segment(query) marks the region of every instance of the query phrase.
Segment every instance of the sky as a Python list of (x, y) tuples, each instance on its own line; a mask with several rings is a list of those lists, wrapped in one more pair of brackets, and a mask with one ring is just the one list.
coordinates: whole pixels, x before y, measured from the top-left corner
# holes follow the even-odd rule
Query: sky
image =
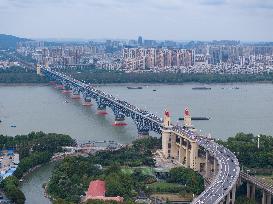
[(8, 34), (35, 39), (48, 38), (66, 39), (70, 38), (79, 39), (136, 39), (140, 34), (144, 39), (167, 40), (230, 40), (253, 41), (273, 41), (273, 0), (0, 0), (0, 33)]

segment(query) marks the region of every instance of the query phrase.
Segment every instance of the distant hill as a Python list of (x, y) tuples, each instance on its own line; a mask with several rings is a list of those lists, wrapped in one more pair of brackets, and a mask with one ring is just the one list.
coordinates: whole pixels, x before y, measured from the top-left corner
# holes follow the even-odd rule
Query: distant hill
[(0, 34), (0, 49), (15, 49), (18, 42), (31, 41), (30, 39), (15, 37), (17, 36), (8, 35), (4, 34)]

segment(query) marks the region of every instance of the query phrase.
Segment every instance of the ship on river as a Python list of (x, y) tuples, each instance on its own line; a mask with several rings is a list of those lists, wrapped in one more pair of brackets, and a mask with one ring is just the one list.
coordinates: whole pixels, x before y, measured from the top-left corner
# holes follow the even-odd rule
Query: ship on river
[(192, 90), (211, 90), (211, 88), (209, 87), (193, 87)]
[(129, 89), (142, 89), (142, 87), (126, 87)]

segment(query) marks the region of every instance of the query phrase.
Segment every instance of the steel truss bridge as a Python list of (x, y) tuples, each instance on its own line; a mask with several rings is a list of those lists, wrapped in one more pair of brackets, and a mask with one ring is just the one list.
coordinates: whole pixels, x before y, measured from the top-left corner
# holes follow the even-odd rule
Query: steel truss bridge
[[(226, 202), (227, 203), (234, 203), (230, 199), (231, 192), (234, 191), (240, 172), (239, 163), (235, 155), (226, 148), (216, 143), (212, 140), (201, 136), (191, 130), (187, 130), (180, 126), (173, 126), (169, 129), (174, 133), (182, 133), (190, 139), (194, 139), (198, 145), (202, 147), (212, 156), (217, 160), (218, 166), (218, 171), (210, 185), (197, 197), (191, 202), (195, 204), (213, 204)], [(132, 118), (136, 125), (139, 133), (147, 133), (151, 130), (161, 135), (163, 127), (163, 120), (155, 115), (145, 110), (139, 108), (113, 96), (88, 85), (80, 81), (46, 67), (40, 67), (39, 73), (51, 80), (70, 88), (75, 94), (82, 94), (84, 98), (90, 97), (97, 102), (98, 109), (106, 109), (106, 107), (110, 108), (113, 112), (116, 118), (123, 118), (128, 117)]]

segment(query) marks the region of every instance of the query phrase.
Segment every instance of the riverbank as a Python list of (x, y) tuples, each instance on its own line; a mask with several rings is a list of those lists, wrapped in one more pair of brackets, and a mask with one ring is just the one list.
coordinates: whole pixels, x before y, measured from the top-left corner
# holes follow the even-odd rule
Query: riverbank
[(225, 83), (248, 82), (256, 82), (260, 81), (264, 82), (273, 81), (273, 73), (265, 74), (203, 74), (167, 73), (114, 73), (110, 72), (96, 73), (85, 72), (81, 73), (69, 73), (76, 79), (85, 81), (88, 83), (94, 84), (123, 83), (162, 83), (166, 84), (173, 83), (189, 83), (187, 82), (205, 83), (209, 84), (212, 83)]
[[(209, 85), (207, 86), (218, 85), (240, 85), (259, 84), (273, 84), (273, 82), (271, 81), (256, 81), (254, 82), (233, 82), (225, 83), (227, 82), (220, 83), (222, 82), (214, 83), (203, 83), (195, 82), (167, 83), (147, 83), (143, 82), (137, 83), (126, 83), (128, 82), (122, 83), (94, 83), (90, 85), (97, 87), (106, 86), (123, 86), (125, 87), (130, 86), (134, 86), (136, 85), (144, 87), (154, 86), (179, 85), (193, 85), (202, 86)], [(0, 83), (0, 86), (4, 86), (2, 87), (9, 86), (51, 86), (48, 82), (40, 83), (42, 82), (36, 83), (29, 83), (20, 82), (16, 83)]]
[(6, 87), (10, 86), (12, 87), (15, 86), (49, 86), (49, 83), (46, 82), (42, 83), (38, 82), (40, 83), (23, 83), (17, 82), (19, 83), (0, 83), (0, 86), (4, 86), (2, 87), (8, 86)]

